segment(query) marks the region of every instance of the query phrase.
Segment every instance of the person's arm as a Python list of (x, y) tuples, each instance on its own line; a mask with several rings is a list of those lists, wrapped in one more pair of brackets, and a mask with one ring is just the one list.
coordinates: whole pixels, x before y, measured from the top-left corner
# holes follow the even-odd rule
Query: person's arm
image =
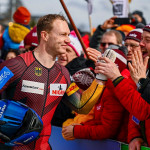
[(99, 25), (96, 29), (96, 30), (92, 36), (90, 40), (89, 46), (92, 48), (94, 48), (98, 50), (99, 50), (100, 42), (101, 39), (103, 34), (107, 31), (105, 29), (104, 31), (101, 27), (101, 25)]
[(150, 91), (149, 93), (150, 85), (150, 78), (146, 77), (146, 73), (148, 61), (149, 57), (145, 57), (143, 61), (143, 59), (141, 51), (135, 51), (133, 56), (132, 59), (132, 65), (130, 62), (129, 65), (130, 73), (133, 80), (137, 85), (138, 86), (138, 90), (141, 94), (142, 98), (148, 102), (149, 104), (150, 102)]
[(105, 75), (110, 79), (113, 81), (120, 78), (119, 82), (114, 86), (114, 92), (118, 99), (127, 110), (136, 117), (140, 120), (145, 120), (149, 118), (150, 116), (150, 106), (141, 96), (141, 95), (131, 83), (132, 82), (128, 79), (124, 79), (121, 75), (117, 66), (107, 58), (105, 57), (106, 58), (101, 57), (100, 59), (105, 61), (106, 63), (97, 62), (95, 65), (96, 65), (95, 69), (95, 73), (101, 73)]
[[(102, 113), (99, 117), (97, 116), (97, 119), (93, 120), (82, 125), (71, 125), (67, 127), (64, 128), (62, 132), (68, 137), (73, 137), (77, 139), (87, 139), (100, 140), (110, 138), (114, 138), (118, 133), (118, 129), (120, 126), (123, 118), (124, 112), (125, 109), (124, 109), (116, 99), (117, 98), (113, 97), (111, 93), (106, 89), (104, 92), (100, 104), (101, 102), (101, 108), (100, 110), (96, 110), (95, 113)], [(94, 114), (97, 115), (98, 115), (99, 114)], [(96, 109), (96, 106), (95, 107)]]
[(99, 50), (100, 41), (102, 37), (102, 35), (107, 31), (105, 30), (110, 29), (118, 26), (119, 25), (115, 24), (114, 23), (115, 18), (118, 18), (115, 16), (113, 17), (112, 17), (104, 22), (103, 25), (99, 25), (93, 35), (90, 40), (90, 43), (89, 44), (91, 48), (95, 48), (95, 49)]
[(130, 143), (133, 139), (138, 138), (142, 138), (141, 129), (139, 122), (140, 124), (140, 122), (136, 117), (131, 114), (130, 114), (129, 118), (128, 127), (128, 143)]

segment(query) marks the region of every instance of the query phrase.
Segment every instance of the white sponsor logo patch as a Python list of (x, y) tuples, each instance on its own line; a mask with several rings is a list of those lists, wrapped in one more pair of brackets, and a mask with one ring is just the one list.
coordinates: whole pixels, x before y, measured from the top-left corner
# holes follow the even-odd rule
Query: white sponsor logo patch
[(39, 94), (43, 95), (44, 93), (44, 83), (37, 82), (25, 80), (24, 79), (22, 83), (22, 87), (21, 91), (23, 92), (32, 93)]
[(55, 96), (63, 96), (66, 90), (67, 86), (67, 84), (60, 84), (54, 83), (56, 84), (50, 84), (50, 95)]

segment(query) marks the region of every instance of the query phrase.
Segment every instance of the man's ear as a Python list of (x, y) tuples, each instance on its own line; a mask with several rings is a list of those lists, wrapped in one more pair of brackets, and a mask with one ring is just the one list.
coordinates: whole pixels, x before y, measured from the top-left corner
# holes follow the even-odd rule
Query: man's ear
[(41, 31), (41, 38), (45, 41), (49, 40), (48, 39), (48, 33), (45, 31)]

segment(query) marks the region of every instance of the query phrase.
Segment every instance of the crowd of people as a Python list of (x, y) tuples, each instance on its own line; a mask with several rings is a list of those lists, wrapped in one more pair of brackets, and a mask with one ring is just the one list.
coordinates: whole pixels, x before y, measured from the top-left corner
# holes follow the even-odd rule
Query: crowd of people
[(149, 92), (150, 84), (149, 61), (150, 53), (150, 26), (146, 22), (141, 11), (134, 11), (132, 14), (132, 20), (131, 24), (125, 24), (121, 25), (115, 24), (116, 16), (112, 17), (97, 27), (94, 33), (90, 38), (89, 35), (83, 35), (82, 39), (87, 48), (86, 51), (88, 58), (86, 56), (74, 30), (70, 30), (68, 23), (64, 16), (57, 14), (49, 14), (40, 18), (34, 27), (30, 27), (31, 15), (27, 8), (20, 6), (14, 13), (13, 17), (14, 21), (8, 27), (0, 26), (0, 76), (3, 76), (6, 71), (13, 76), (0, 79), (0, 94), (1, 99), (8, 99), (21, 102), (32, 108), (41, 118), (43, 122), (43, 129), (38, 139), (27, 145), (16, 147), (9, 147), (5, 145), (6, 141), (6, 136), (0, 130), (0, 149), (27, 150), (48, 150), (52, 149), (48, 141), (51, 134), (51, 125), (62, 127), (62, 135), (66, 140), (83, 139), (100, 140), (107, 139), (111, 139), (123, 142), (129, 144), (129, 150), (138, 150), (142, 145), (150, 147), (150, 130), (149, 126), (150, 122), (150, 96)]

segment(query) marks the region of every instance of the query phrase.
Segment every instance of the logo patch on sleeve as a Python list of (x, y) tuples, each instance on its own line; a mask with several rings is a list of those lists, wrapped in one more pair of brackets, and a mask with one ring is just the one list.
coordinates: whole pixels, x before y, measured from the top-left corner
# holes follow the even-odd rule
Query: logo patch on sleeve
[(66, 90), (67, 86), (67, 84), (62, 84), (56, 83), (54, 84), (50, 84), (50, 95), (53, 96), (63, 96)]
[(135, 116), (132, 116), (132, 119), (138, 126), (140, 122)]
[(44, 83), (37, 82), (33, 81), (23, 80), (22, 83), (22, 87), (21, 91), (23, 92), (32, 93), (39, 94), (43, 95), (44, 93)]
[(0, 88), (1, 90), (3, 86), (7, 83), (10, 78), (14, 76), (14, 74), (5, 66), (0, 72)]

